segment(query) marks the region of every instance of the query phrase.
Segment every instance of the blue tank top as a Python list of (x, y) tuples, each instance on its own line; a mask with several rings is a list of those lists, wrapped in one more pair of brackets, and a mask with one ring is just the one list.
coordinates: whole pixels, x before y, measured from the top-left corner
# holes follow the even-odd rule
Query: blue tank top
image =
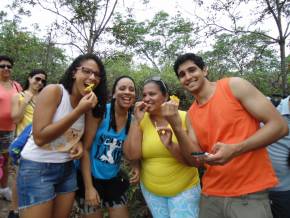
[(118, 133), (112, 128), (109, 129), (110, 116), (110, 112), (111, 104), (107, 104), (106, 109), (106, 114), (99, 127), (97, 131), (92, 145), (90, 154), (91, 164), (91, 170), (92, 174), (95, 178), (102, 179), (110, 179), (114, 177), (118, 174), (122, 157), (122, 150), (123, 144), (127, 136), (126, 133), (126, 127), (122, 128)]

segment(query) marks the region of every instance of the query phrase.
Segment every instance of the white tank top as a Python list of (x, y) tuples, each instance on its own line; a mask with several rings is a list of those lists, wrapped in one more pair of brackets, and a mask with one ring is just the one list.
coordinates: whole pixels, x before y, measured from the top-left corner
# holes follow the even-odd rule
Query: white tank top
[[(71, 160), (67, 151), (71, 146), (79, 142), (84, 132), (84, 114), (79, 117), (79, 118), (65, 133), (48, 144), (40, 147), (34, 143), (33, 135), (31, 135), (21, 153), (22, 158), (30, 160), (39, 162), (54, 163), (63, 163)], [(73, 109), (71, 105), (69, 93), (67, 91), (61, 84), (62, 94), (62, 98), (60, 103), (53, 118), (53, 123), (63, 118), (63, 116), (71, 112)]]

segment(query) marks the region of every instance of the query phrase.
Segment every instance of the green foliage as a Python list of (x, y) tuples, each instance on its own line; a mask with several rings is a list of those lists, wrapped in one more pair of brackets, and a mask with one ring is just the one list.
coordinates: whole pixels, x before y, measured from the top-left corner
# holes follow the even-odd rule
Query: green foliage
[(63, 74), (66, 63), (66, 57), (61, 49), (57, 48), (52, 45), (45, 42), (41, 40), (29, 32), (22, 30), (18, 27), (17, 23), (10, 21), (3, 21), (0, 26), (0, 49), (1, 53), (11, 56), (15, 61), (15, 65), (13, 71), (13, 75), (14, 79), (15, 79), (23, 84), (25, 81), (30, 70), (34, 68), (41, 68), (45, 70), (48, 74), (48, 80), (51, 82), (57, 82), (61, 75)]
[(213, 46), (213, 50), (205, 53), (201, 55), (207, 63), (209, 68), (209, 78), (212, 80), (216, 80), (224, 77), (235, 76), (243, 77), (251, 82), (266, 95), (276, 92), (279, 87), (279, 67), (278, 57), (275, 51), (272, 49), (264, 42), (265, 38), (259, 34), (253, 33), (248, 34), (238, 34), (234, 35), (230, 34), (222, 34), (218, 36), (216, 42)]
[[(105, 31), (105, 29), (113, 14), (117, 4), (118, 0), (109, 1), (105, 0), (13, 0), (13, 7), (21, 11), (27, 7), (25, 6), (38, 6), (44, 10), (56, 15), (58, 19), (54, 21), (54, 24), (51, 30), (55, 36), (55, 41), (63, 45), (67, 45), (72, 46), (79, 50), (82, 53), (93, 53), (97, 52), (96, 46), (99, 41), (101, 36)], [(67, 42), (60, 42), (59, 39), (63, 37), (64, 34), (68, 38)]]
[[(244, 0), (221, 0), (217, 1), (211, 1), (204, 10), (208, 11), (206, 18), (197, 18), (204, 23), (204, 27), (208, 36), (216, 36), (222, 33), (243, 34), (246, 36), (253, 34), (262, 37), (266, 45), (276, 45), (280, 52), (279, 57), (280, 66), (279, 69), (280, 72), (276, 71), (275, 87), (282, 90), (283, 94), (288, 94), (289, 88), (287, 81), (288, 75), (287, 70), (287, 66), (285, 58), (287, 41), (290, 35), (289, 16), (290, 12), (289, 7), (289, 1), (283, 0), (258, 0), (254, 1)], [(269, 27), (269, 21), (273, 21), (276, 31), (272, 31)], [(250, 8), (245, 12), (244, 8)], [(245, 19), (246, 15), (248, 19)], [(223, 21), (227, 20), (227, 22)]]
[(115, 17), (114, 25), (112, 29), (113, 36), (116, 38), (116, 42), (121, 45), (134, 51), (135, 54), (143, 56), (149, 61), (150, 61), (154, 68), (160, 72), (160, 66), (162, 67), (171, 62), (175, 59), (177, 53), (181, 53), (184, 49), (193, 47), (196, 42), (192, 40), (191, 35), (194, 29), (192, 23), (184, 18), (179, 14), (174, 17), (170, 17), (168, 13), (161, 11), (154, 15), (153, 20), (142, 22), (138, 22), (130, 15), (125, 18), (123, 16), (119, 15)]

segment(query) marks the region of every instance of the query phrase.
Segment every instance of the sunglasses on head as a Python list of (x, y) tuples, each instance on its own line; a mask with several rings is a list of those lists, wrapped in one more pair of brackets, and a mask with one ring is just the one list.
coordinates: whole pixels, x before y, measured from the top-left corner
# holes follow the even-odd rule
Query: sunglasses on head
[(34, 77), (34, 79), (38, 82), (40, 82), (41, 80), (42, 84), (46, 84), (46, 80), (39, 77)]
[(161, 84), (166, 91), (167, 93), (168, 91), (167, 87), (163, 81), (160, 76), (154, 76), (150, 78), (146, 80), (145, 79), (145, 84), (152, 81), (156, 82)]
[(2, 69), (6, 69), (4, 68), (11, 69), (12, 69), (12, 65), (1, 64), (0, 67)]

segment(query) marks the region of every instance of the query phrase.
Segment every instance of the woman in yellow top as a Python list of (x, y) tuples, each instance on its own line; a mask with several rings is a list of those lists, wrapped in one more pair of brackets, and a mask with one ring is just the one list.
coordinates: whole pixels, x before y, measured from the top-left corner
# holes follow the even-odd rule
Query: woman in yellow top
[[(134, 120), (131, 125), (128, 137), (129, 143), (124, 147), (124, 151), (127, 157), (132, 160), (141, 159), (141, 189), (146, 202), (154, 218), (194, 218), (198, 216), (200, 192), (199, 180), (197, 168), (189, 166), (190, 165), (185, 157), (179, 149), (178, 142), (172, 131), (170, 126), (166, 119), (162, 116), (163, 104), (168, 101), (168, 89), (165, 83), (158, 77), (153, 77), (145, 81), (143, 89), (143, 98), (141, 102), (137, 102), (135, 106), (134, 116)], [(186, 129), (185, 117), (187, 112), (179, 111), (183, 128)]]
[(36, 98), (38, 94), (43, 88), (46, 84), (47, 75), (45, 71), (41, 69), (33, 69), (29, 74), (24, 87), (24, 91), (17, 94), (13, 96), (12, 101), (12, 111), (11, 113), (13, 121), (17, 124), (16, 131), (16, 136), (18, 136), (26, 126), (32, 122), (33, 114), (35, 103)]
[[(28, 124), (32, 123), (34, 109), (35, 105), (35, 101), (38, 94), (44, 87), (46, 85), (47, 75), (45, 71), (41, 69), (33, 69), (29, 74), (24, 87), (24, 91), (17, 94), (13, 96), (12, 101), (12, 108), (11, 115), (13, 120), (16, 125), (16, 137), (20, 134)], [(12, 189), (12, 201), (11, 205), (12, 209), (9, 213), (11, 217), (18, 217), (18, 213), (17, 211), (18, 207), (17, 200), (16, 181), (13, 182)]]

